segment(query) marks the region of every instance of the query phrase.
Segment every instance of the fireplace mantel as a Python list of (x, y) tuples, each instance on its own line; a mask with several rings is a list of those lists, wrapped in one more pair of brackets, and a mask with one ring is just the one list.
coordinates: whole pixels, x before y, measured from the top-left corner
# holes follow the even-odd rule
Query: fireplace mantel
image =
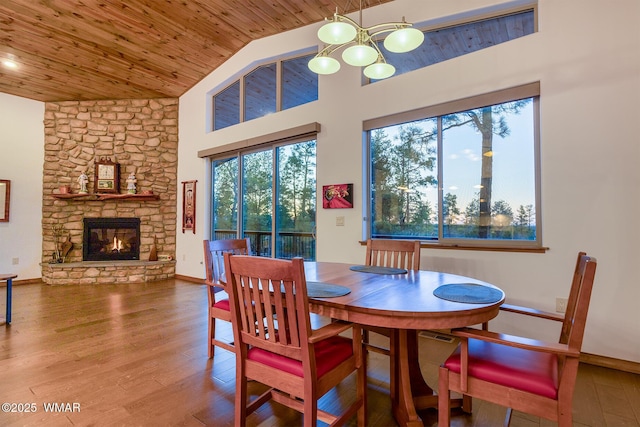
[(160, 196), (156, 194), (69, 194), (55, 193), (51, 195), (56, 199), (74, 201), (96, 201), (119, 200), (146, 201), (152, 201), (159, 200)]

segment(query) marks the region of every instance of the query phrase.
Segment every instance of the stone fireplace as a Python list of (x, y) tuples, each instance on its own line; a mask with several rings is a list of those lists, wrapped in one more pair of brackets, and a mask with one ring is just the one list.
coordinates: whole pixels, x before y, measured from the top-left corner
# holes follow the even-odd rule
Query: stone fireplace
[[(44, 119), (45, 146), (43, 174), (42, 249), (42, 280), (50, 285), (147, 282), (174, 277), (177, 221), (178, 99), (163, 98), (159, 99), (142, 99), (46, 102)], [(119, 191), (111, 194), (95, 194), (94, 185), (96, 160), (107, 156), (120, 165)], [(99, 219), (137, 220), (135, 232), (126, 224), (98, 224), (95, 239), (91, 239), (92, 230), (85, 236), (86, 220)], [(52, 254), (56, 252), (57, 242), (72, 243), (71, 248), (62, 263), (52, 263)], [(135, 172), (137, 194), (127, 194), (127, 176)], [(88, 176), (89, 194), (78, 194), (80, 189), (78, 179), (81, 174)], [(161, 259), (157, 261), (149, 261), (152, 246)], [(71, 194), (59, 194), (62, 186), (71, 187)]]
[(140, 260), (140, 218), (84, 218), (83, 237), (83, 261), (103, 261), (126, 260)]

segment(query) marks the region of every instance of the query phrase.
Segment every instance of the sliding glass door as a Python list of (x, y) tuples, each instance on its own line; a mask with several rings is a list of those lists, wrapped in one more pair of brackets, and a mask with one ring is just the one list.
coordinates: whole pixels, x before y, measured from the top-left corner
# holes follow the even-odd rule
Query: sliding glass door
[(250, 238), (253, 252), (257, 255), (268, 257), (272, 256), (273, 196), (273, 149), (262, 151), (241, 156), (242, 166), (242, 236)]
[(239, 198), (238, 185), (238, 157), (234, 157), (218, 160), (212, 162), (213, 195), (212, 200), (212, 234), (211, 238), (216, 240), (237, 238), (238, 234), (238, 202)]
[(316, 182), (316, 144), (314, 140), (276, 148), (277, 168), (277, 186), (276, 237), (276, 250), (275, 257), (280, 258), (291, 258), (298, 255), (306, 260), (315, 260)]
[(218, 239), (242, 237), (250, 237), (252, 250), (256, 255), (281, 258), (302, 257), (306, 260), (315, 260), (316, 169), (316, 146), (315, 139), (293, 144), (273, 146), (263, 150), (243, 153), (224, 159), (217, 159), (212, 162), (213, 195), (212, 200), (212, 238)]

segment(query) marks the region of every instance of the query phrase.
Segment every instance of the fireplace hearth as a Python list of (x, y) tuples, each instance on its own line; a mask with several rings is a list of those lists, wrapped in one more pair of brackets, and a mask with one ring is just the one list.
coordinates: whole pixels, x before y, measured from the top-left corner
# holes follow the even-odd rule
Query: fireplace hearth
[(84, 218), (83, 247), (83, 261), (103, 261), (126, 260), (139, 260), (140, 256), (140, 218)]

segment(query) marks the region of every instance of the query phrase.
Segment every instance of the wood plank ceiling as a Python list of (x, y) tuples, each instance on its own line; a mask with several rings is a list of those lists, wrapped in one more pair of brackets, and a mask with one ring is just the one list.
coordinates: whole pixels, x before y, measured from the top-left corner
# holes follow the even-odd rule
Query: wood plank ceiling
[[(338, 0), (192, 0), (0, 0), (0, 61), (14, 60), (18, 68), (10, 69), (0, 65), (0, 92), (40, 101), (84, 100), (179, 97), (244, 46), (254, 40), (317, 22), (333, 15), (337, 6), (341, 14), (358, 10), (359, 2)], [(377, 0), (376, 5), (391, 0)]]

